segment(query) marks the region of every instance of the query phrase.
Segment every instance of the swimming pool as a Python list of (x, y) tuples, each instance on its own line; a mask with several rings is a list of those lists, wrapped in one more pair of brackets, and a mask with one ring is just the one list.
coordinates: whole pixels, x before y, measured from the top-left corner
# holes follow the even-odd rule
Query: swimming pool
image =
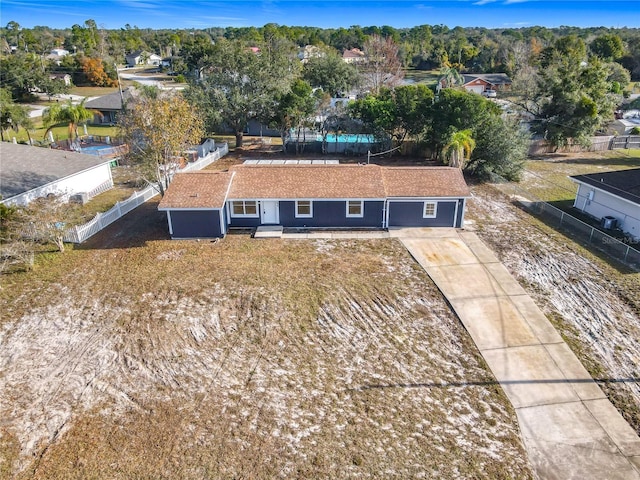
[[(326, 142), (341, 143), (375, 143), (375, 139), (373, 135), (367, 134), (341, 134), (336, 136), (335, 134), (327, 134), (326, 138)], [(322, 137), (320, 134), (317, 138), (317, 141), (322, 141)]]
[(81, 147), (81, 153), (83, 153), (93, 155), (98, 155), (108, 153), (110, 152), (108, 151), (113, 149), (113, 147), (108, 145), (95, 145), (91, 146)]

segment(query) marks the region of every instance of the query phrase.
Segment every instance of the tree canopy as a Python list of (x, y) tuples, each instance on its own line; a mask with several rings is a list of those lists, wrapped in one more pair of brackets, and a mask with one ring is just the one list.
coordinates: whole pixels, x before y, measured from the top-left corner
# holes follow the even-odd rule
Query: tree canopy
[(120, 118), (121, 132), (130, 149), (127, 160), (139, 173), (147, 183), (156, 187), (161, 195), (163, 195), (178, 167), (185, 150), (200, 143), (204, 134), (201, 117), (180, 93), (163, 92), (149, 87), (131, 100), (126, 111)]
[(258, 46), (250, 47), (241, 42), (219, 41), (211, 50), (208, 63), (203, 68), (203, 78), (192, 86), (188, 97), (200, 104), (207, 113), (207, 124), (209, 128), (220, 127), (222, 122), (235, 133), (237, 148), (242, 146), (244, 131), (249, 121), (253, 118), (267, 121), (272, 118), (276, 107), (276, 99), (290, 90), (293, 81), (297, 76), (296, 63), (290, 61), (294, 53), (291, 44), (274, 38), (271, 42), (263, 43)]

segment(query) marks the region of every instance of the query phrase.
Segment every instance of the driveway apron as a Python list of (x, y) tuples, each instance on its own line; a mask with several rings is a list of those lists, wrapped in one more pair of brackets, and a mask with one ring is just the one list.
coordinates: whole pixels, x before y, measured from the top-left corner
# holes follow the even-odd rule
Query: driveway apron
[(399, 238), (414, 258), (426, 271), (447, 299), (471, 336), (516, 411), (524, 444), (533, 468), (540, 479), (609, 479), (640, 480), (640, 438), (612, 405), (545, 316), (514, 278), (474, 233), (452, 229), (392, 229), (389, 236)]

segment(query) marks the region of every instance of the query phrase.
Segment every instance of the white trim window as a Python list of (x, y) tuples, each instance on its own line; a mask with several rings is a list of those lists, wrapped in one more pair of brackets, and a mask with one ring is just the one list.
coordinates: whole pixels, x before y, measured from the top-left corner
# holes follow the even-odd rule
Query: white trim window
[(350, 217), (354, 218), (355, 217), (362, 218), (364, 215), (364, 201), (360, 200), (347, 200), (346, 205), (346, 217)]
[(310, 200), (295, 200), (295, 218), (309, 218), (313, 217), (313, 202)]
[(255, 218), (259, 217), (259, 214), (257, 206), (257, 201), (253, 200), (252, 201), (246, 200), (241, 200), (239, 201), (232, 201), (230, 211), (232, 217), (250, 217)]
[(423, 212), (423, 218), (436, 218), (437, 216), (437, 202), (426, 201), (425, 203), (424, 201)]

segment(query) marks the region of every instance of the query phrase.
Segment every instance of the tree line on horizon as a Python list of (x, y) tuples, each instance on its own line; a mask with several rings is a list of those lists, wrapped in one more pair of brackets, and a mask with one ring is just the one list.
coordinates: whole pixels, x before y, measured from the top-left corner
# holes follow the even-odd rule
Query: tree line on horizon
[(333, 49), (341, 53), (346, 49), (363, 48), (368, 38), (374, 35), (391, 39), (398, 47), (399, 58), (404, 68), (423, 70), (437, 69), (450, 65), (470, 73), (503, 72), (511, 76), (517, 71), (522, 49), (543, 50), (560, 37), (576, 36), (589, 45), (598, 37), (618, 37), (621, 49), (614, 59), (629, 71), (633, 80), (640, 81), (640, 28), (577, 27), (565, 26), (550, 28), (537, 26), (517, 28), (449, 27), (442, 25), (421, 25), (410, 28), (396, 28), (389, 26), (352, 26), (348, 28), (330, 28), (287, 26), (270, 23), (260, 27), (214, 27), (203, 29), (160, 29), (140, 28), (127, 24), (121, 29), (105, 29), (90, 19), (65, 29), (56, 29), (45, 26), (22, 28), (17, 22), (9, 21), (6, 26), (0, 28), (0, 51), (4, 54), (11, 52), (11, 47), (45, 56), (52, 48), (64, 48), (73, 53), (80, 53), (90, 58), (101, 58), (107, 66), (124, 63), (126, 54), (139, 50), (152, 52), (165, 57), (184, 57), (183, 50), (192, 51), (222, 39), (241, 41), (248, 44), (265, 42), (274, 37), (285, 39), (301, 48), (307, 45)]
[[(96, 85), (113, 85), (116, 59), (130, 49), (147, 49), (170, 56), (174, 69), (190, 76), (190, 84), (182, 97), (200, 113), (204, 133), (218, 132), (224, 128), (235, 133), (237, 146), (242, 146), (242, 135), (251, 119), (279, 130), (284, 144), (294, 133), (314, 129), (324, 133), (372, 133), (384, 147), (394, 148), (409, 139), (425, 145), (433, 159), (452, 162), (480, 175), (498, 173), (509, 178), (518, 178), (528, 137), (490, 101), (464, 91), (459, 82), (461, 73), (503, 71), (514, 79), (509, 98), (533, 118), (531, 130), (559, 147), (573, 141), (583, 144), (610, 119), (629, 87), (632, 75), (622, 63), (638, 57), (640, 29), (580, 29), (574, 28), (468, 29), (426, 25), (409, 29), (378, 28), (320, 29), (308, 27), (287, 27), (270, 24), (260, 27), (195, 30), (150, 30), (127, 26), (119, 30), (103, 30), (92, 19), (64, 31), (45, 28), (23, 29), (13, 21), (0, 31), (0, 99), (2, 130), (29, 126), (17, 102), (37, 91), (55, 95), (61, 83), (51, 77), (54, 72), (81, 73), (85, 82)], [(406, 67), (438, 67), (447, 88), (441, 90), (420, 85), (400, 85)], [(356, 64), (344, 63), (340, 48), (361, 48), (366, 61)], [(70, 48), (75, 53), (45, 63), (45, 53), (55, 46)], [(341, 107), (330, 99), (355, 91), (358, 98)], [(314, 53), (302, 63), (300, 56), (301, 46), (314, 45)], [(162, 95), (145, 92), (155, 103)], [(171, 101), (165, 107), (171, 116)]]

